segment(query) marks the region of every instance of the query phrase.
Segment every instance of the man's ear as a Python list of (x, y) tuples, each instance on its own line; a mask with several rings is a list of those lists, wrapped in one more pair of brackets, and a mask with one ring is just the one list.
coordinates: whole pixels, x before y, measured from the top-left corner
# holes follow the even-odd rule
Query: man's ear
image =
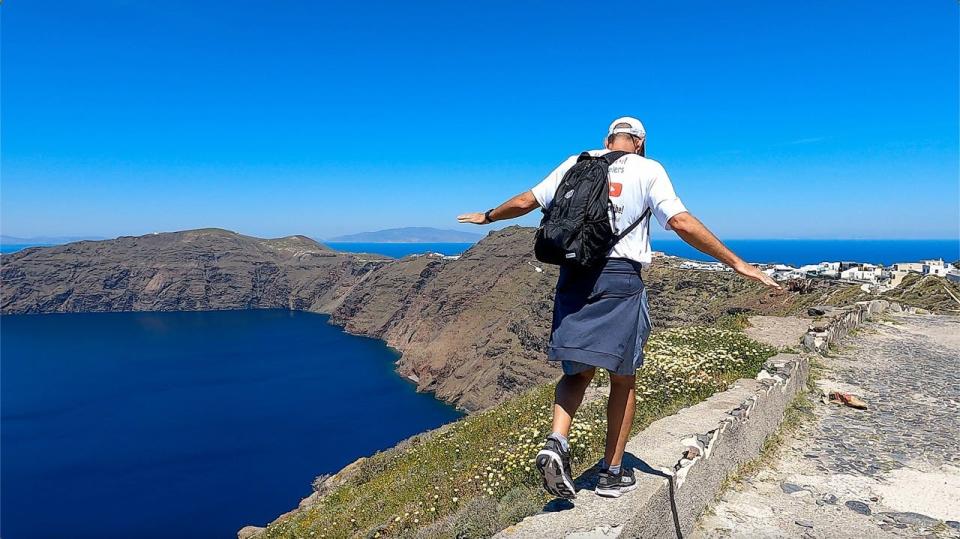
[(611, 147), (611, 137), (605, 137), (603, 143), (604, 147), (609, 150)]

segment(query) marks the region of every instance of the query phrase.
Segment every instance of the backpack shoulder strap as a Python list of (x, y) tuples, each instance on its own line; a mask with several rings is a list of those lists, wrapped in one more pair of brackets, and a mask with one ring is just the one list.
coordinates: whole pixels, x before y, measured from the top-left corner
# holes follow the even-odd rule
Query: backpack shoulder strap
[(612, 151), (600, 156), (594, 156), (585, 151), (578, 156), (577, 161), (578, 163), (585, 160), (605, 160), (609, 166), (614, 162), (630, 152), (622, 151)]
[(648, 206), (644, 211), (639, 218), (632, 223), (619, 234), (616, 237), (616, 241), (618, 242), (631, 232), (644, 221), (649, 219), (651, 215), (651, 208)]
[[(632, 223), (616, 236), (616, 242), (618, 242), (632, 231), (650, 216), (651, 210), (648, 206), (640, 217)], [(609, 166), (622, 157), (630, 153), (625, 151), (611, 151), (604, 155), (603, 156)]]
[(608, 166), (613, 164), (616, 161), (625, 155), (629, 154), (631, 152), (621, 151), (612, 151), (602, 156), (608, 162)]

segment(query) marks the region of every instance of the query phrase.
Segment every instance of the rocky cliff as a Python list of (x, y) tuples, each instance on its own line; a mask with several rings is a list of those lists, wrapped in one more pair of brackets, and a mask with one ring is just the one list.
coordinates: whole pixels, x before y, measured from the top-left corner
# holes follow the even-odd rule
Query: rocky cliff
[[(545, 355), (557, 269), (538, 263), (532, 255), (533, 228), (511, 227), (492, 233), (456, 260), (437, 256), (414, 256), (396, 260), (379, 256), (340, 253), (302, 236), (265, 240), (213, 228), (29, 249), (0, 257), (0, 309), (4, 314), (49, 312), (287, 308), (332, 314), (330, 319), (350, 332), (380, 338), (403, 353), (397, 369), (428, 391), (467, 410), (479, 410), (557, 375), (557, 369), (545, 363)], [(656, 327), (712, 322), (728, 312), (783, 314), (825, 301), (838, 287), (827, 283), (797, 283), (798, 293), (774, 294), (731, 273), (679, 269), (680, 259), (660, 256), (644, 276), (649, 289), (652, 316)]]
[(30, 248), (0, 258), (0, 312), (5, 314), (98, 311), (208, 310), (255, 308), (284, 308), (322, 311), (331, 309), (345, 293), (365, 275), (389, 261), (386, 257), (349, 255), (332, 250), (306, 237), (298, 236), (269, 240), (250, 237), (219, 229), (202, 229), (99, 241), (84, 241), (53, 247)]
[(457, 261), (428, 257), (409, 257), (381, 268), (348, 294), (331, 318), (349, 331), (381, 338), (403, 353), (398, 367), (402, 374), (413, 376), (421, 389), (433, 391), (440, 397), (469, 410), (482, 408), (556, 375), (556, 370), (545, 363), (545, 352), (552, 308), (552, 292), (557, 273), (553, 266), (535, 270), (540, 264), (532, 256), (532, 229), (513, 227), (494, 233), (467, 251)]

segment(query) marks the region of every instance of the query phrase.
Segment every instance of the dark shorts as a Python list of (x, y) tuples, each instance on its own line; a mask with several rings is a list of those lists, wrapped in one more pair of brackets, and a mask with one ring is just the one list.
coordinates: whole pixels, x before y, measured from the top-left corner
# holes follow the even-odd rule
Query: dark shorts
[(608, 259), (603, 267), (593, 270), (579, 270), (561, 269), (556, 291), (552, 328), (548, 351), (548, 360), (561, 361), (565, 374), (576, 374), (595, 367), (604, 368), (615, 374), (633, 375), (643, 362), (643, 347), (650, 333), (651, 328), (645, 287), (641, 277), (641, 264), (629, 260), (616, 258)]

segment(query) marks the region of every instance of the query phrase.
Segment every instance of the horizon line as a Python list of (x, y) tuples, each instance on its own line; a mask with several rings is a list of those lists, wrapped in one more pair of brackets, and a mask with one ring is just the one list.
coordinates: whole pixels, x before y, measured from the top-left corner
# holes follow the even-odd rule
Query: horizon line
[[(900, 237), (870, 237), (866, 238), (852, 237), (831, 238), (813, 237), (725, 237), (717, 236), (722, 241), (956, 241), (960, 245), (960, 237), (936, 237), (922, 238)], [(7, 245), (49, 245), (70, 243), (82, 241), (107, 241), (130, 236), (138, 236), (137, 234), (121, 234), (114, 236), (90, 235), (79, 235), (63, 236), (64, 242), (37, 241), (43, 239), (54, 238), (61, 239), (55, 235), (46, 235), (30, 237), (16, 236), (9, 237), (29, 241), (4, 242), (0, 236), (0, 244)], [(304, 234), (289, 234), (277, 236), (251, 236), (266, 239), (276, 239), (297, 236), (303, 236), (319, 242), (344, 243), (393, 243), (397, 244), (434, 243), (476, 243), (468, 241), (337, 241), (338, 237), (357, 235), (364, 233), (351, 233), (329, 238)], [(203, 230), (199, 229), (185, 229), (166, 231), (148, 232), (139, 236), (156, 234), (184, 232), (194, 230)], [(680, 237), (661, 238), (652, 237), (650, 241), (671, 241), (684, 242)], [(482, 237), (476, 241), (485, 239), (486, 233), (476, 233)], [(227, 231), (242, 235), (250, 235), (244, 233), (223, 229)], [(498, 231), (501, 229), (491, 229), (490, 231)]]

